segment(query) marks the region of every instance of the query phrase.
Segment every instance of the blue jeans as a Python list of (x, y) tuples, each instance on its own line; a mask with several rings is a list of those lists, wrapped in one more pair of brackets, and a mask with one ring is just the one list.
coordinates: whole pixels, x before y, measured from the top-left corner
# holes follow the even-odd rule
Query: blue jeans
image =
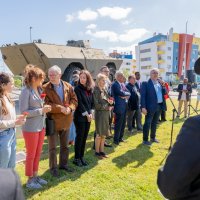
[(15, 167), (16, 159), (16, 141), (15, 130), (13, 127), (2, 132), (0, 132), (0, 168), (13, 168)]
[(148, 141), (149, 133), (149, 132), (151, 128), (151, 132), (150, 135), (151, 139), (155, 139), (156, 135), (156, 130), (158, 121), (160, 116), (161, 110), (161, 104), (160, 106), (158, 103), (157, 108), (154, 112), (148, 112), (147, 110), (147, 115), (145, 116), (145, 120), (143, 128), (143, 141)]

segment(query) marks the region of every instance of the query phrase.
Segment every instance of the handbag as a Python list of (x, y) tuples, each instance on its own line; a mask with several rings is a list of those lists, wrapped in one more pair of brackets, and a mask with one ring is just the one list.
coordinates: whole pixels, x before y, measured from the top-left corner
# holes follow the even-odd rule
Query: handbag
[(45, 118), (46, 128), (46, 136), (51, 136), (55, 134), (55, 121), (51, 118), (52, 117), (47, 115), (46, 120)]

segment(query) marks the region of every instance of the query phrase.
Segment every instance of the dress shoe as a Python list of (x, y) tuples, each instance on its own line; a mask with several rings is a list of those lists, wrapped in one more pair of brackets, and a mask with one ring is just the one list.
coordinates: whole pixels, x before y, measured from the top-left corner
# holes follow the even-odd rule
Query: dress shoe
[(95, 152), (95, 156), (100, 159), (103, 159), (103, 157), (99, 152)]
[(128, 142), (124, 140), (125, 139), (120, 139), (119, 142), (126, 142), (124, 143)]
[(143, 141), (143, 144), (149, 146), (151, 146), (151, 142), (147, 141)]
[(50, 172), (52, 176), (57, 178), (59, 176), (58, 171), (56, 168), (55, 169), (51, 169)]
[(112, 142), (116, 145), (119, 145), (119, 142), (116, 141)]
[(104, 153), (106, 152), (100, 152), (100, 155), (105, 158), (109, 158), (109, 156)]
[(112, 147), (112, 145), (105, 143), (104, 142), (104, 147)]
[(143, 131), (143, 128), (137, 128), (137, 131)]
[(69, 166), (62, 166), (58, 168), (61, 170), (66, 170), (64, 171), (71, 173), (75, 171), (73, 169), (68, 167)]
[(154, 142), (155, 143), (159, 143), (159, 141), (155, 138), (153, 139), (151, 139), (152, 144)]
[(74, 164), (79, 167), (82, 167), (83, 165), (80, 159), (74, 159), (73, 164)]
[(90, 165), (86, 162), (84, 158), (82, 158), (80, 159), (83, 166), (87, 166)]

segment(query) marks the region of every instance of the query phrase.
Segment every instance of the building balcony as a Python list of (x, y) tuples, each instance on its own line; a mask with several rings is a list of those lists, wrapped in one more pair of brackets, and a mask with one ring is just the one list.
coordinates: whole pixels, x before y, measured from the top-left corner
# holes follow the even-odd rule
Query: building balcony
[(158, 43), (157, 41), (157, 46), (165, 45), (167, 43), (164, 41), (159, 41)]
[(159, 59), (157, 63), (160, 64), (166, 63), (165, 62), (165, 61), (161, 59)]
[(160, 50), (156, 52), (158, 53), (156, 54), (160, 55), (165, 54), (165, 51)]

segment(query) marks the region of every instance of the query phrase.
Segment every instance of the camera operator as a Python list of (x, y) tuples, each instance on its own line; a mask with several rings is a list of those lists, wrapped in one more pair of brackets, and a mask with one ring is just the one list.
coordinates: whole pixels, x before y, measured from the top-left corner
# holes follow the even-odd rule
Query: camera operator
[(158, 174), (157, 183), (160, 190), (165, 197), (171, 200), (200, 200), (200, 132), (199, 134), (200, 126), (200, 116), (198, 115), (193, 117), (188, 118), (184, 123), (182, 127), (175, 143), (168, 157), (167, 157), (165, 165), (160, 170), (159, 168)]
[(186, 78), (184, 78), (183, 83), (178, 85), (178, 87), (177, 91), (179, 92), (178, 99), (179, 103), (178, 108), (178, 113), (177, 117), (180, 117), (182, 105), (184, 102), (184, 117), (187, 118), (187, 113), (188, 101), (190, 101), (190, 96), (192, 92), (192, 89), (191, 84), (188, 83), (188, 79)]

